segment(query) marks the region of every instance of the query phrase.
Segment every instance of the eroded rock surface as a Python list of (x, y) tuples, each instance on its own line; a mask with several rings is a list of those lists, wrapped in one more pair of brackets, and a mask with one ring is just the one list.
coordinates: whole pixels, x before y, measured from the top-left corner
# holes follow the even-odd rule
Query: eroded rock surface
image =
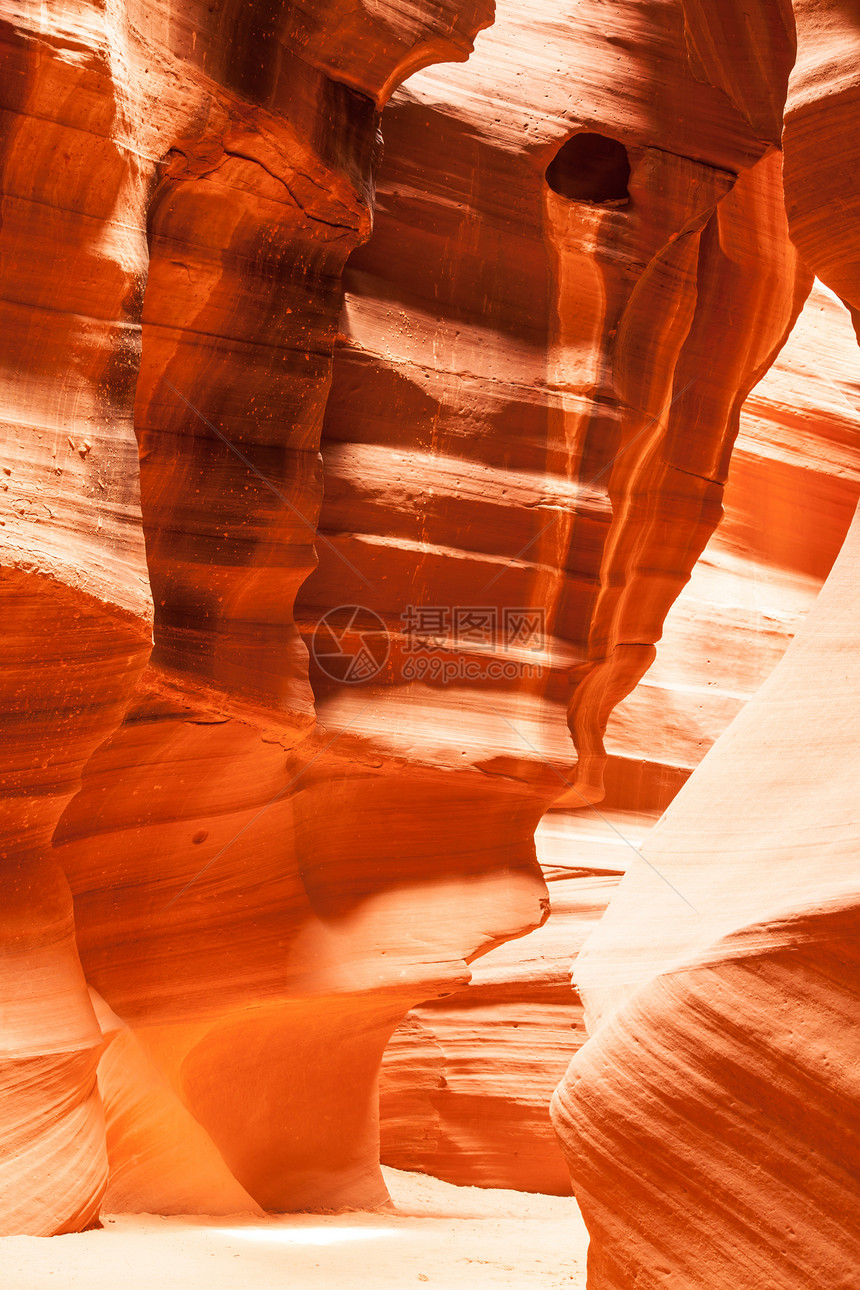
[[(775, 1287), (849, 1287), (859, 1261), (856, 1018), (858, 1014), (856, 814), (858, 684), (856, 586), (860, 533), (857, 517), (818, 600), (779, 665), (696, 770), (642, 849), (647, 864), (631, 868), (574, 966), (591, 1033), (556, 1092), (554, 1114), (591, 1236), (588, 1285), (596, 1290), (655, 1284), (718, 1290), (739, 1277)], [(855, 134), (843, 128), (845, 110), (856, 97), (856, 61), (844, 57), (857, 38), (851, 5), (815, 6), (796, 4), (797, 59), (788, 81), (784, 131), (786, 202), (792, 233), (807, 260), (855, 313), (858, 303), (854, 229), (841, 216), (857, 204)], [(774, 4), (722, 7), (719, 20), (707, 6), (689, 3), (689, 30), (707, 79), (724, 85), (752, 123), (763, 102), (781, 102), (786, 61), (773, 56), (785, 10)], [(775, 44), (757, 43), (755, 61), (744, 60), (745, 41), (767, 28)], [(836, 188), (843, 193), (838, 216), (825, 216)], [(853, 408), (855, 381), (840, 388)]]
[[(347, 254), (369, 233), (379, 110), (402, 75), (439, 57), (462, 58), (491, 13), (478, 6), (328, 12), (273, 4), (110, 5), (11, 3), (3, 24), (4, 478), (4, 731), (3, 974), (3, 1197), (0, 1230), (46, 1234), (94, 1221), (107, 1180), (105, 1132), (94, 1072), (104, 1039), (85, 985), (89, 979), (143, 1048), (127, 1068), (132, 1086), (150, 1062), (179, 1105), (148, 1114), (150, 1127), (107, 1124), (115, 1195), (133, 1207), (212, 1207), (212, 1187), (181, 1174), (166, 1177), (165, 1133), (184, 1105), (218, 1140), (207, 1149), (271, 1206), (384, 1199), (374, 1140), (374, 1047), (406, 1005), (374, 1002), (360, 1019), (348, 1000), (378, 995), (375, 967), (350, 971), (351, 956), (376, 958), (384, 938), (314, 913), (290, 831), (291, 785), (319, 758), (330, 736), (316, 729), (305, 654), (292, 620), (294, 593), (310, 569), (322, 480), (317, 449)], [(441, 931), (443, 968), (416, 972), (431, 987), (480, 942), (539, 921), (542, 884), (525, 861), (522, 893), (504, 877), (481, 932)], [(267, 1088), (253, 1088), (261, 1064), (279, 1090), (292, 1084), (279, 1052), (309, 1077), (284, 1143), (275, 1139), (284, 1118)], [(355, 1029), (347, 1107), (336, 1072), (320, 1080), (318, 1052), (335, 1034), (346, 1047)], [(113, 1090), (121, 1032), (100, 1075), (109, 1118), (126, 1115), (134, 1089)], [(266, 883), (267, 936), (247, 895)], [(285, 948), (304, 930), (306, 955), (292, 971)], [(229, 866), (216, 869), (216, 855), (240, 836)], [(305, 1032), (309, 1052), (295, 1049), (293, 1030)], [(244, 1052), (249, 1070), (223, 1059)], [(129, 1183), (130, 1150), (140, 1175)], [(307, 1016), (322, 1016), (316, 1039)]]
[[(646, 865), (632, 867), (574, 968), (593, 1035), (574, 1060), (555, 1097), (554, 1112), (591, 1238), (589, 1286), (625, 1286), (659, 1268), (666, 1281), (718, 1288), (742, 1264), (772, 1286), (849, 1286), (857, 1260), (857, 1043), (855, 752), (855, 596), (858, 531), (856, 520), (832, 575), (783, 661), (706, 758), (645, 844)], [(630, 1223), (624, 1197), (635, 1203), (636, 1223)]]
[(726, 489), (723, 519), (666, 619), (656, 660), (634, 692), (617, 707), (607, 727), (607, 794), (598, 807), (552, 810), (537, 829), (537, 849), (553, 908), (542, 931), (494, 950), (472, 968), (472, 981), (463, 991), (415, 1010), (393, 1036), (383, 1064), (381, 1115), (382, 1159), (457, 1181), (561, 1193), (571, 1188), (567, 1167), (549, 1118), (549, 1099), (570, 1058), (587, 1038), (581, 1000), (568, 989), (569, 965), (626, 871), (644, 863), (635, 851), (706, 752), (770, 674), (816, 598), (844, 537), (860, 490), (860, 415), (850, 378), (856, 363), (856, 343), (849, 316), (833, 294), (816, 284), (785, 349), (745, 404)]
[[(378, 1163), (377, 1075), (386, 1041), (411, 1008), (464, 987), (477, 958), (544, 923), (548, 897), (532, 839), (548, 806), (563, 814), (606, 798), (607, 818), (660, 811), (730, 712), (721, 695), (694, 741), (687, 708), (658, 752), (643, 736), (672, 681), (644, 684), (666, 617), (718, 523), (741, 407), (789, 335), (816, 272), (849, 299), (850, 260), (823, 241), (806, 175), (809, 132), (828, 110), (812, 55), (792, 73), (787, 121), (796, 129), (785, 203), (778, 126), (792, 55), (789, 31), (770, 30), (774, 82), (713, 72), (728, 66), (697, 7), (666, 3), (503, 5), (466, 66), (421, 73), (389, 105), (372, 237), (379, 113), (404, 77), (439, 60), (461, 61), (493, 16), (486, 4), (300, 6), (278, 3), (18, 3), (3, 28), (3, 240), (7, 512), (0, 539), (10, 631), (4, 645), (2, 1047), (2, 1231), (48, 1234), (93, 1224), (102, 1202), (159, 1212), (376, 1206), (387, 1198)], [(537, 1000), (524, 1020), (536, 1039), (567, 1009), (553, 924), (534, 945)], [(822, 462), (819, 553), (804, 577), (821, 577), (854, 481)], [(521, 993), (513, 949), (478, 969), (476, 1007), (508, 1007)], [(521, 1186), (560, 1166), (543, 1121)], [(523, 1143), (538, 1125), (536, 1095), (510, 1125)], [(788, 537), (773, 564), (794, 570), (806, 544)], [(604, 883), (570, 904), (593, 918)], [(532, 1043), (514, 1049), (526, 1077), (539, 1065)], [(457, 1062), (463, 1040), (449, 1027), (442, 1060)], [(473, 1150), (488, 1182), (496, 1147)], [(445, 1170), (461, 1147), (438, 1138)], [(815, 443), (841, 437), (828, 419)]]

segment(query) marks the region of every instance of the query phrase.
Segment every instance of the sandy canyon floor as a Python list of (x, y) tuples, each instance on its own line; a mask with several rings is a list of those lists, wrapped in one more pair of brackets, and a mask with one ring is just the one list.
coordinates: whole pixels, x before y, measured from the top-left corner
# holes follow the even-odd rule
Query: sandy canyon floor
[(423, 1285), (440, 1290), (462, 1290), (506, 1286), (518, 1290), (584, 1290), (588, 1235), (574, 1200), (508, 1191), (457, 1187), (426, 1176), (388, 1169), (384, 1171), (394, 1204), (392, 1212), (339, 1215), (283, 1215), (264, 1220), (238, 1215), (232, 1218), (136, 1215), (106, 1216), (103, 1230), (53, 1238), (12, 1237), (0, 1242), (0, 1282), (5, 1290), (38, 1290), (61, 1287), (73, 1290), (141, 1290), (157, 1285), (160, 1290), (266, 1290), (293, 1286), (297, 1290), (394, 1290)]

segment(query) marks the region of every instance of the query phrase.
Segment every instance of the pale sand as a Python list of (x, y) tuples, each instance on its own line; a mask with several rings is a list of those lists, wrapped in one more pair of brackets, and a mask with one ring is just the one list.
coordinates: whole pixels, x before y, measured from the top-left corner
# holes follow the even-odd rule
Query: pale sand
[(465, 1290), (506, 1287), (516, 1290), (584, 1290), (587, 1234), (574, 1200), (450, 1185), (429, 1177), (386, 1169), (385, 1174), (397, 1211), (330, 1216), (288, 1215), (261, 1220), (244, 1216), (216, 1218), (125, 1215), (105, 1219), (104, 1230), (53, 1238), (10, 1237), (0, 1241), (0, 1285), (3, 1290), (190, 1290), (342, 1290), (399, 1290), (426, 1285), (437, 1290)]

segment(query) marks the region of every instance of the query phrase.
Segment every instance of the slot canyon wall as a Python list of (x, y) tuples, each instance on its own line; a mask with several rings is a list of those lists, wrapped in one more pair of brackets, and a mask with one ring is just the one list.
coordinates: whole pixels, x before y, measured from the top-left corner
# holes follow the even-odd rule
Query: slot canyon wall
[[(590, 1235), (589, 1290), (668, 1284), (714, 1290), (741, 1275), (757, 1285), (849, 1289), (860, 1264), (860, 1163), (858, 1007), (858, 751), (857, 580), (860, 540), (859, 511), (826, 584), (781, 662), (703, 761), (645, 842), (645, 865), (631, 867), (574, 965), (574, 975), (585, 1004), (589, 1039), (575, 1056), (554, 1098), (553, 1113)], [(786, 204), (792, 236), (808, 264), (841, 296), (856, 320), (860, 296), (856, 114), (859, 96), (856, 7), (800, 1), (795, 7), (797, 50), (788, 84), (783, 133)], [(685, 0), (690, 45), (702, 77), (725, 88), (755, 128), (763, 103), (777, 99), (780, 41), (769, 49), (760, 34), (774, 31), (775, 5), (711, 7)]]
[[(565, 967), (634, 853), (612, 830), (638, 841), (777, 661), (837, 555), (858, 491), (857, 423), (842, 306), (812, 282), (813, 271), (850, 303), (846, 223), (823, 235), (809, 193), (829, 190), (812, 140), (831, 111), (813, 49), (791, 74), (783, 197), (782, 106), (793, 61), (789, 9), (765, 8), (757, 39), (770, 64), (736, 74), (703, 9), (674, 0), (486, 5), (147, 4), (7, 3), (3, 38), (2, 324), (4, 688), (0, 1106), (0, 1232), (47, 1234), (91, 1226), (102, 1208), (201, 1213), (381, 1205), (377, 1080), (385, 1046), (383, 1158), (457, 1180), (563, 1192), (569, 1184), (544, 1108), (585, 1028)], [(603, 982), (630, 961), (650, 1027), (701, 1041), (695, 991), (708, 992), (708, 949), (769, 910), (743, 898), (696, 936), (697, 966), (681, 997), (665, 990), (664, 890), (641, 887), (645, 867), (636, 861), (581, 962), (589, 1038), (557, 1098), (556, 1124), (592, 1234), (594, 1286), (624, 1283), (613, 1252), (629, 1241), (622, 1181), (603, 1175), (607, 1121), (637, 1146), (649, 1117), (618, 1116), (631, 1034), (608, 1023), (636, 1001)], [(719, 825), (737, 772), (722, 740), (705, 763)], [(654, 836), (678, 852), (695, 776)], [(672, 1142), (683, 1155), (699, 1101), (673, 1108)], [(791, 946), (829, 935), (805, 907)], [(789, 940), (767, 933), (776, 992)], [(589, 1062), (619, 1077), (594, 1093)], [(722, 957), (749, 974), (744, 945)], [(656, 1040), (646, 1075), (668, 1059)], [(644, 931), (624, 919), (643, 902)]]
[(360, 860), (337, 880), (337, 837), (326, 856), (314, 829), (338, 776), (358, 791), (379, 763), (365, 745), (341, 747), (324, 763), (333, 735), (315, 722), (305, 654), (292, 619), (294, 592), (314, 563), (313, 540), (322, 484), (317, 447), (348, 253), (369, 233), (379, 111), (397, 80), (437, 57), (464, 58), (491, 13), (478, 5), (403, 12), (355, 5), (326, 31), (326, 14), (280, 4), (105, 4), (7, 5), (3, 29), (4, 620), (15, 628), (4, 635), (2, 1190), (1, 1231), (49, 1234), (95, 1222), (111, 1172), (107, 1204), (158, 1211), (380, 1202), (386, 1196), (376, 1161), (375, 1078), (384, 1037), (409, 1005), (465, 973), (464, 958), (493, 938), (528, 929), (543, 917), (544, 887), (528, 851), (476, 878), (472, 914), (398, 941), (398, 891)]
[(586, 1035), (581, 1000), (570, 988), (570, 963), (626, 870), (642, 861), (634, 852), (704, 754), (771, 672), (817, 597), (847, 531), (860, 491), (860, 411), (852, 378), (857, 346), (849, 315), (833, 295), (816, 284), (784, 350), (744, 406), (724, 499), (725, 515), (664, 623), (657, 659), (636, 689), (613, 713), (607, 731), (607, 794), (597, 808), (550, 810), (537, 829), (537, 852), (553, 903), (550, 917), (539, 932), (496, 948), (473, 965), (469, 987), (413, 1011), (388, 1044), (382, 1070), (381, 1135), (384, 1162), (465, 1183), (567, 1193), (572, 1189), (567, 1164), (549, 1118), (550, 1096)]

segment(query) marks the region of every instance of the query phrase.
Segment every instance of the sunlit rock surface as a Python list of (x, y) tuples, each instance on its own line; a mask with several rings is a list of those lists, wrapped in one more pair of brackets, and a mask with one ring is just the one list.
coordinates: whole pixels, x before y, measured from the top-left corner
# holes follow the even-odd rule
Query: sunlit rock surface
[[(667, 617), (655, 664), (610, 719), (606, 741), (610, 757), (606, 799), (596, 808), (550, 812), (538, 827), (537, 848), (552, 903), (551, 917), (540, 932), (495, 950), (473, 967), (472, 982), (464, 991), (414, 1011), (392, 1038), (383, 1064), (381, 1124), (383, 1158), (453, 1180), (554, 1192), (570, 1190), (568, 1170), (549, 1120), (548, 1101), (571, 1057), (586, 1038), (581, 1002), (567, 990), (570, 960), (601, 915), (622, 874), (645, 863), (635, 853), (658, 817), (715, 740), (768, 676), (812, 605), (838, 551), (860, 492), (860, 409), (851, 378), (857, 349), (849, 315), (832, 294), (816, 284), (787, 345), (744, 407), (725, 496), (725, 516)], [(656, 786), (649, 797), (641, 786)]]
[[(731, 518), (712, 548), (743, 403), (778, 355), (809, 292), (813, 271), (853, 304), (847, 222), (822, 233), (809, 141), (832, 107), (821, 87), (821, 23), (798, 5), (801, 57), (793, 74), (790, 22), (744, 30), (773, 75), (735, 71), (694, 3), (501, 4), (415, 5), (161, 4), (9, 1), (1, 30), (3, 69), (3, 477), (4, 710), (0, 941), (0, 1232), (44, 1235), (92, 1226), (102, 1206), (173, 1213), (379, 1206), (387, 1195), (378, 1163), (377, 1081), (384, 1047), (402, 1020), (382, 1100), (395, 1139), (445, 1176), (560, 1191), (568, 1185), (542, 1106), (584, 1029), (563, 963), (584, 936), (638, 839), (777, 659), (835, 555), (856, 492), (855, 412), (832, 411), (846, 379), (836, 352), (798, 388), (793, 360), (749, 401)], [(533, 835), (545, 812), (540, 859), (563, 917), (552, 922)], [(777, 144), (787, 83), (786, 192)], [(744, 601), (757, 569), (766, 590)]]
[[(268, 4), (11, 3), (3, 13), (3, 512), (4, 684), (2, 908), (2, 1230), (50, 1234), (94, 1222), (111, 1165), (111, 1198), (130, 1207), (212, 1208), (213, 1191), (236, 1196), (240, 1182), (271, 1207), (383, 1201), (375, 1136), (375, 1072), (386, 1035), (411, 1002), (464, 973), (463, 958), (483, 943), (540, 922), (543, 887), (529, 855), (485, 895), (486, 915), (430, 928), (408, 962), (418, 995), (395, 959), (388, 974), (376, 967), (398, 899), (357, 864), (339, 886), (302, 879), (308, 846), (317, 865), (336, 864), (312, 839), (315, 800), (338, 774), (318, 761), (332, 735), (315, 725), (306, 654), (292, 620), (294, 593), (313, 565), (316, 515), (323, 487), (317, 446), (341, 301), (340, 274), (349, 252), (369, 233), (379, 109), (403, 75), (438, 58), (464, 58), (491, 12), (477, 5), (315, 11)], [(204, 1135), (195, 1167), (176, 1150), (176, 1130), (190, 1111)], [(86, 988), (87, 979), (127, 1029), (103, 1037)], [(358, 779), (367, 753), (351, 752), (337, 764)], [(293, 786), (312, 764), (318, 781), (302, 798)], [(94, 1080), (100, 1048), (110, 1040), (99, 1076), (108, 1134)]]
[[(740, 1278), (784, 1290), (802, 1285), (848, 1290), (858, 1267), (858, 1044), (857, 718), (860, 713), (856, 589), (860, 543), (860, 520), (855, 517), (833, 570), (783, 659), (702, 762), (643, 846), (644, 865), (632, 866), (573, 967), (590, 1034), (557, 1090), (552, 1108), (590, 1234), (588, 1290), (621, 1290), (637, 1283), (717, 1290)], [(856, 96), (856, 15), (850, 4), (809, 5), (795, 4), (797, 59), (788, 83), (784, 132), (786, 205), (793, 234), (807, 261), (856, 314), (858, 304), (856, 236), (850, 217), (858, 202), (856, 132), (844, 129), (845, 113)], [(692, 0), (687, 6), (690, 35), (706, 79), (724, 86), (752, 122), (763, 102), (781, 103), (786, 84), (779, 35), (786, 6), (729, 4), (717, 12)], [(832, 382), (843, 406), (856, 407), (856, 379)], [(774, 43), (756, 41), (755, 59), (743, 58), (756, 31), (763, 27)]]
[(586, 1003), (590, 1038), (574, 1059), (555, 1097), (554, 1114), (590, 1234), (589, 1286), (621, 1288), (656, 1266), (670, 1284), (718, 1288), (743, 1265), (764, 1285), (849, 1287), (857, 1264), (858, 1046), (856, 851), (856, 580), (860, 533), (856, 520), (833, 572), (785, 657), (690, 780), (643, 847), (647, 864), (632, 867), (575, 965), (575, 978)]

